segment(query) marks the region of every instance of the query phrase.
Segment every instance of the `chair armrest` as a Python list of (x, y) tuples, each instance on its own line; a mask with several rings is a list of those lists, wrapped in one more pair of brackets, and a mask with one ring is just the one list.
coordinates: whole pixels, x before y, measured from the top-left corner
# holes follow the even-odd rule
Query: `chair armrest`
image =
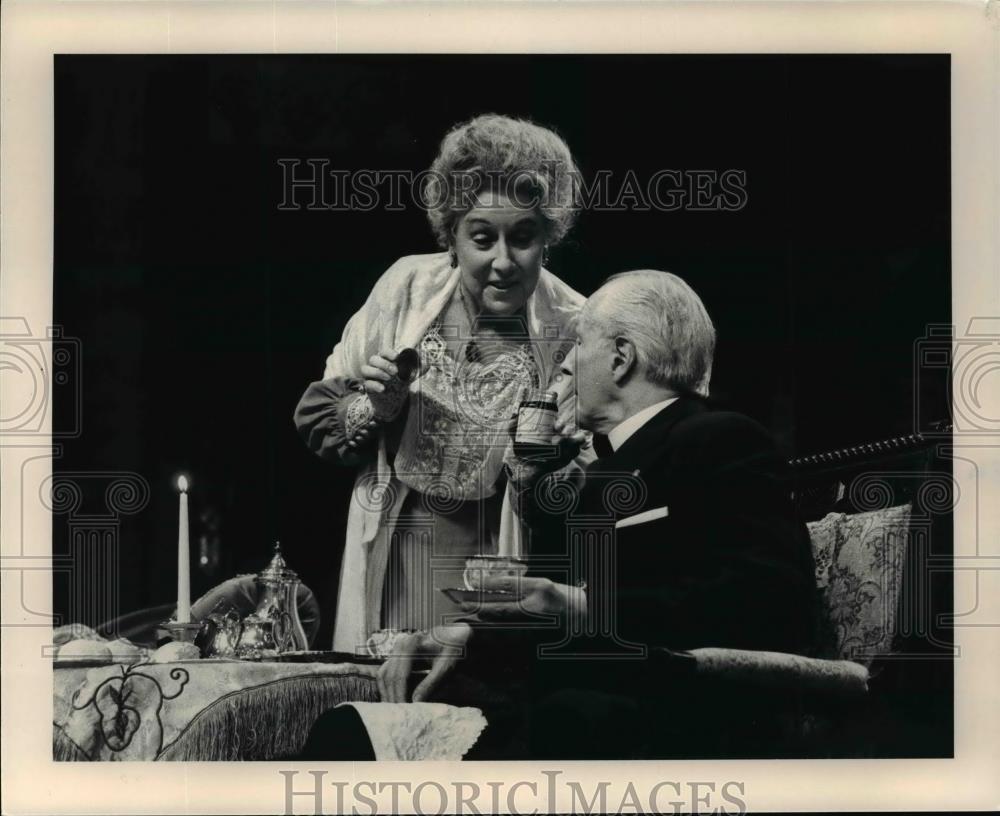
[(818, 693), (824, 696), (853, 698), (867, 695), (869, 675), (866, 667), (848, 660), (829, 660), (812, 658), (786, 653), (719, 648), (699, 648), (680, 654), (694, 659), (696, 675), (727, 679), (771, 689), (786, 689), (803, 692)]

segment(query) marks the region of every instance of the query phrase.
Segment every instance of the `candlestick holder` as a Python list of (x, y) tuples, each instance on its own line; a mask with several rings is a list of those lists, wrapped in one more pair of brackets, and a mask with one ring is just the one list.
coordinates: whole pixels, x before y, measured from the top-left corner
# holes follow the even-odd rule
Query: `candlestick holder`
[(202, 623), (198, 622), (186, 623), (180, 623), (174, 620), (170, 620), (162, 622), (157, 629), (157, 634), (158, 638), (169, 638), (174, 641), (188, 643), (194, 643), (202, 627)]

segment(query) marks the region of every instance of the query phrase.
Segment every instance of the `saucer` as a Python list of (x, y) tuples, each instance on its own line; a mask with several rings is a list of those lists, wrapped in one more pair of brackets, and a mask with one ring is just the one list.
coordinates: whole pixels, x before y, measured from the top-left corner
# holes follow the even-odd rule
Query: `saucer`
[(456, 603), (473, 603), (506, 602), (519, 600), (524, 594), (501, 590), (489, 590), (457, 588), (438, 588), (450, 599)]

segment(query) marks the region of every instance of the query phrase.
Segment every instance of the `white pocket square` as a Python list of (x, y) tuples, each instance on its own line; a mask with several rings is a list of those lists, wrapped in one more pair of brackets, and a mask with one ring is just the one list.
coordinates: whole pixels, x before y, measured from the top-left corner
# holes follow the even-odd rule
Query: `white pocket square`
[(669, 512), (667, 505), (649, 510), (618, 520), (615, 525), (615, 529), (619, 529), (640, 524), (667, 517)]

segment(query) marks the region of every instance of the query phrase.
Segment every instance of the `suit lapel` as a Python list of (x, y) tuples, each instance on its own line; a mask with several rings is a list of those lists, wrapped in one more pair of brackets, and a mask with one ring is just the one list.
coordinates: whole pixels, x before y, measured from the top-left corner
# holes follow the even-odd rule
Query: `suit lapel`
[(641, 478), (646, 468), (662, 459), (670, 432), (677, 423), (690, 416), (708, 410), (702, 399), (691, 397), (681, 397), (652, 417), (640, 428), (616, 451), (609, 456), (598, 459), (591, 463), (586, 472), (587, 477), (581, 503), (583, 507), (595, 509), (602, 506), (601, 494), (613, 473)]
[(604, 461), (606, 465), (604, 471), (632, 472), (637, 469), (641, 471), (651, 462), (659, 458), (671, 430), (680, 421), (690, 416), (709, 410), (702, 399), (683, 396), (654, 415), (622, 444), (620, 448)]

